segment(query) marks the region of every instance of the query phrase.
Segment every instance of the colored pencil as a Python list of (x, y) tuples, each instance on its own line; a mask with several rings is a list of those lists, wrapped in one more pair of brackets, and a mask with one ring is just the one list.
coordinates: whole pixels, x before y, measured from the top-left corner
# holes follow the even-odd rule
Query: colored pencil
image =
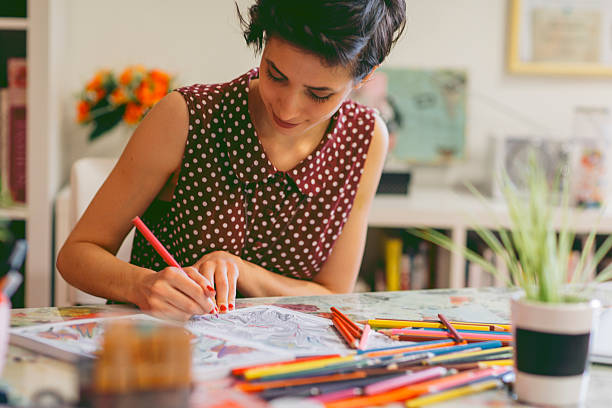
[(138, 216), (136, 216), (132, 221), (132, 223), (140, 232), (143, 236), (151, 245), (155, 250), (169, 266), (178, 268), (182, 270), (181, 267), (171, 254), (167, 250)]
[[(426, 330), (404, 330), (399, 334), (385, 333), (394, 339), (404, 341), (416, 341), (438, 339), (451, 338), (450, 333), (441, 332), (437, 332)], [(512, 342), (512, 338), (510, 336), (502, 335), (483, 334), (483, 335), (471, 333), (464, 333), (462, 336), (468, 343), (489, 340), (498, 340), (507, 345)], [(399, 329), (393, 329), (394, 331)]]
[[(144, 223), (138, 215), (132, 221), (132, 223), (139, 231), (143, 236), (151, 245), (154, 249), (169, 266), (175, 267), (184, 272), (179, 264), (152, 232)], [(214, 288), (208, 285), (207, 289), (209, 293), (209, 297), (213, 302), (214, 307), (213, 311), (218, 318), (218, 309), (214, 298), (215, 294)]]
[(447, 373), (447, 369), (440, 367), (433, 367), (433, 368), (414, 373), (410, 373), (402, 376), (377, 382), (369, 385), (365, 387), (364, 392), (365, 395), (374, 395), (383, 393), (394, 389), (429, 380), (443, 376)]
[(345, 399), (357, 396), (362, 395), (362, 388), (358, 387), (342, 390), (331, 393), (325, 394), (310, 398), (313, 400), (323, 404)]
[(359, 371), (365, 371), (369, 374), (373, 374), (377, 373), (382, 374), (387, 373), (391, 370), (405, 370), (414, 366), (420, 365), (422, 361), (433, 357), (433, 354), (428, 352), (422, 352), (409, 355), (398, 355), (391, 358), (356, 358), (351, 361), (342, 362), (326, 365), (328, 366), (317, 368), (310, 368), (302, 370), (285, 373), (272, 374), (259, 377), (260, 380), (268, 381), (320, 376), (324, 375), (341, 374)]
[(237, 384), (236, 387), (245, 392), (259, 392), (268, 389), (286, 387), (300, 385), (326, 383), (347, 380), (363, 378), (367, 377), (366, 373), (362, 371), (356, 371), (351, 373), (327, 375), (303, 378), (296, 378), (284, 380), (253, 382), (246, 382)]
[(445, 364), (441, 365), (448, 369), (454, 369), (458, 371), (470, 370), (473, 369), (489, 367), (498, 366), (509, 366), (513, 365), (514, 361), (511, 357), (507, 359), (491, 360), (480, 361), (474, 362)]
[(246, 371), (251, 369), (269, 367), (273, 367), (285, 365), (300, 362), (308, 361), (317, 360), (335, 357), (339, 357), (339, 354), (333, 354), (331, 355), (307, 356), (303, 357), (299, 357), (295, 359), (287, 360), (271, 363), (256, 364), (254, 365), (233, 368), (231, 372), (233, 376), (240, 376)]
[(468, 357), (480, 357), (493, 354), (497, 354), (511, 352), (513, 351), (513, 347), (509, 346), (505, 346), (507, 347), (494, 348), (476, 351), (463, 351), (459, 353), (453, 354), (447, 354), (433, 357), (425, 362), (428, 364), (453, 360), (456, 360)]
[(482, 369), (465, 371), (452, 375), (415, 384), (390, 391), (386, 393), (369, 396), (356, 397), (330, 403), (325, 405), (328, 408), (358, 408), (385, 404), (398, 401), (404, 401), (422, 395), (429, 393), (442, 391), (451, 388), (460, 386), (478, 380), (482, 380), (487, 377), (503, 375), (512, 369), (508, 367), (493, 367)]
[(444, 340), (436, 340), (424, 342), (421, 342), (417, 344), (391, 346), (373, 349), (369, 349), (364, 351), (358, 350), (357, 353), (360, 354), (366, 353), (368, 354), (372, 353), (381, 352), (391, 351), (395, 349), (402, 349), (406, 348), (406, 349), (414, 347), (420, 347), (430, 345), (434, 345), (443, 343), (446, 344), (453, 344), (455, 343), (450, 341), (442, 339)]
[(481, 356), (477, 356), (458, 358), (450, 360), (442, 361), (436, 363), (426, 364), (423, 365), (442, 365), (446, 367), (449, 365), (468, 363), (481, 362), (497, 360), (502, 359), (512, 359), (513, 355), (510, 351), (510, 353), (497, 353), (489, 355)]
[(461, 343), (463, 340), (461, 336), (449, 321), (445, 318), (443, 314), (439, 313), (438, 316), (441, 321), (444, 325), (447, 330), (448, 330), (455, 341), (457, 343)]
[(360, 334), (362, 330), (358, 325), (345, 315), (336, 308), (331, 306), (330, 310), (331, 310), (333, 314), (337, 315), (340, 319), (344, 320), (345, 322), (356, 330), (357, 330)]
[(307, 369), (324, 367), (331, 364), (340, 362), (353, 360), (355, 357), (351, 355), (347, 356), (339, 357), (333, 357), (308, 361), (297, 362), (280, 366), (266, 367), (256, 368), (247, 370), (243, 373), (244, 379), (251, 380), (268, 375), (287, 373), (305, 370)]
[(450, 340), (449, 341), (445, 341), (435, 344), (428, 344), (420, 346), (420, 344), (429, 342), (416, 343), (418, 344), (414, 346), (402, 346), (398, 348), (386, 350), (374, 351), (367, 351), (364, 355), (371, 357), (376, 357), (396, 354), (401, 353), (431, 350), (444, 347), (451, 346), (456, 344), (454, 341)]
[[(383, 319), (371, 319), (366, 322), (374, 328), (395, 328), (416, 327), (439, 328), (444, 328), (443, 324), (438, 321), (419, 321), (405, 320)], [(464, 322), (448, 321), (457, 329), (465, 329), (485, 331), (503, 331), (510, 332), (510, 325), (487, 324), (468, 322)]]
[(358, 340), (350, 333), (346, 323), (340, 318), (334, 315), (332, 317), (332, 321), (334, 326), (341, 336), (345, 341), (349, 347), (356, 349), (358, 348)]
[(502, 387), (502, 382), (498, 379), (494, 379), (471, 384), (435, 394), (423, 396), (406, 401), (406, 407), (411, 408), (419, 407), (430, 404), (440, 402), (459, 397), (487, 390)]
[(312, 384), (305, 384), (285, 387), (273, 388), (268, 388), (257, 394), (259, 397), (267, 400), (284, 396), (299, 397), (310, 397), (333, 393), (344, 390), (357, 388), (361, 389), (370, 384), (398, 377), (404, 375), (404, 373), (386, 373), (385, 375), (375, 376), (370, 376), (363, 378)]
[[(442, 329), (419, 328), (413, 329), (404, 328), (402, 329), (386, 329), (378, 330), (378, 332), (388, 335), (419, 334), (441, 335), (445, 335), (446, 338), (452, 338), (452, 336), (448, 336), (448, 330)], [(468, 336), (469, 337), (488, 337), (506, 339), (512, 338), (512, 333), (502, 332), (466, 331), (468, 330), (458, 330), (462, 337)]]
[(363, 330), (362, 334), (359, 341), (358, 349), (361, 350), (365, 350), (367, 347), (367, 343), (370, 335), (371, 329), (369, 325), (370, 324), (365, 324)]

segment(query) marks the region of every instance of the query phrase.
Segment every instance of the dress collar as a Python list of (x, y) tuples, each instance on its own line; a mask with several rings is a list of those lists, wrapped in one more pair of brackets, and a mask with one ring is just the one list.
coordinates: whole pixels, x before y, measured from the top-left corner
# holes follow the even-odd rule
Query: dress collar
[(248, 184), (261, 182), (268, 183), (283, 177), (290, 178), (302, 194), (312, 197), (324, 189), (326, 182), (324, 167), (335, 161), (333, 155), (337, 155), (339, 134), (338, 130), (346, 119), (343, 114), (344, 103), (332, 117), (330, 125), (322, 139), (315, 149), (292, 169), (285, 172), (278, 170), (271, 162), (265, 152), (250, 117), (248, 109), (248, 96), (250, 80), (259, 76), (259, 68), (255, 68), (229, 83), (223, 106), (222, 117), (225, 123), (225, 139), (229, 161), (235, 174), (238, 179)]

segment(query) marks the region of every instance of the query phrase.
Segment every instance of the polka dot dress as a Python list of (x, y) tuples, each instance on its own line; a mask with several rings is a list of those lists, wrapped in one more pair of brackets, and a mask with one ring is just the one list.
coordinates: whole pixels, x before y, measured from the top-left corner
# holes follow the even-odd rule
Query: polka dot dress
[[(267, 158), (249, 115), (248, 106), (249, 79), (257, 77), (259, 71), (255, 69), (230, 82), (213, 85), (195, 85), (179, 89), (188, 106), (190, 120), (188, 136), (178, 182), (171, 202), (155, 201), (142, 218), (182, 266), (192, 265), (208, 252), (227, 251), (273, 272), (300, 279), (310, 279), (318, 273), (331, 251), (346, 222), (353, 204), (374, 127), (374, 114), (372, 110), (347, 100), (332, 118), (330, 127), (314, 151), (289, 172), (278, 171)], [(138, 232), (134, 241), (131, 263), (156, 270), (162, 270), (166, 265)]]

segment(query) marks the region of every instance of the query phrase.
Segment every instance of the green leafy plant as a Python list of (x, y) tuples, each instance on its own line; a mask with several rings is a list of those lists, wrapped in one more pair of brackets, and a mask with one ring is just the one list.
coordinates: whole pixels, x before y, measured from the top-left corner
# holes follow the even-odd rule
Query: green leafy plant
[[(571, 214), (569, 202), (569, 183), (560, 177), (551, 182), (537, 161), (535, 154), (531, 154), (529, 162), (526, 187), (527, 195), (516, 188), (505, 173), (501, 175), (501, 184), (510, 219), (510, 227), (506, 228), (497, 220), (498, 227), (495, 232), (473, 223), (472, 227), (478, 235), (495, 254), (507, 265), (509, 276), (501, 276), (495, 266), (477, 253), (465, 247), (457, 245), (452, 239), (440, 232), (432, 229), (409, 229), (410, 233), (451, 251), (463, 253), (467, 260), (477, 263), (486, 271), (503, 280), (509, 286), (517, 286), (524, 290), (526, 299), (536, 301), (550, 303), (561, 303), (577, 301), (583, 297), (579, 290), (589, 283), (602, 259), (612, 247), (612, 234), (608, 237), (594, 253), (597, 230), (593, 229), (586, 238), (578, 263), (574, 268), (570, 268), (570, 257), (576, 236), (571, 227)], [(612, 264), (606, 267), (593, 279), (597, 282), (612, 279)], [(467, 186), (486, 206), (486, 200), (472, 185)], [(554, 215), (560, 212), (561, 218), (560, 228), (554, 229)], [(562, 195), (554, 193), (560, 190)]]

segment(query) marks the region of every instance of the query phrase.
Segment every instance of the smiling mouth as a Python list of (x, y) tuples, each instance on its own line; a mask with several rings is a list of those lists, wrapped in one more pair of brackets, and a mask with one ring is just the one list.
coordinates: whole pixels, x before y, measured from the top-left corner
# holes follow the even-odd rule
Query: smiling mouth
[(286, 122), (277, 117), (274, 113), (272, 115), (275, 122), (279, 127), (286, 128), (292, 128), (297, 126), (299, 124), (295, 124), (288, 122)]

